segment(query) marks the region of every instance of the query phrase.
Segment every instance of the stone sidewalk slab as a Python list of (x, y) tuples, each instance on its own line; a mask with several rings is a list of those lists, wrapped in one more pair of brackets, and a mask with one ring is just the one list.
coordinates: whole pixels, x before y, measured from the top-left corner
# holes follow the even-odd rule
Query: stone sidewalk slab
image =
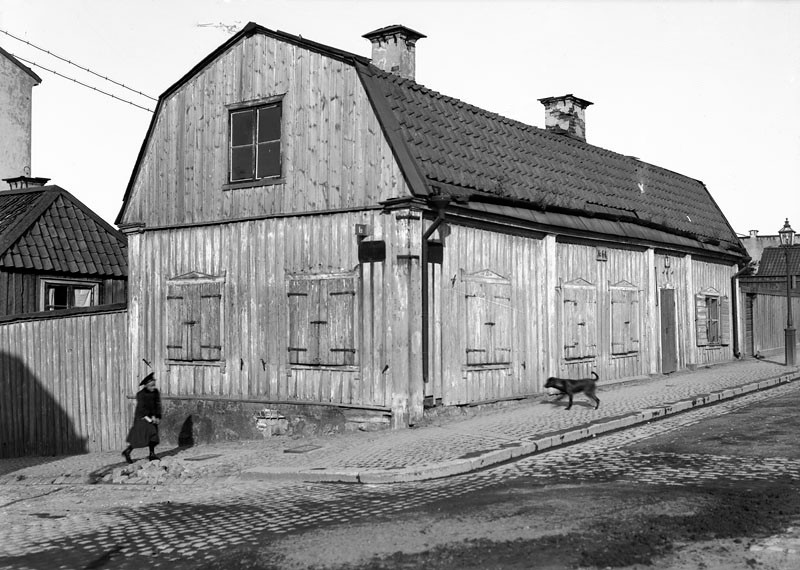
[(696, 408), (800, 379), (800, 367), (789, 368), (771, 361), (749, 359), (689, 371), (614, 384), (599, 384), (598, 393), (602, 402), (598, 410), (579, 394), (572, 409), (566, 412), (564, 402), (555, 403), (546, 394), (493, 407), (483, 406), (448, 409), (446, 414), (428, 417), (423, 425), (403, 430), (344, 434), (301, 438), (273, 437), (262, 440), (219, 443), (171, 450), (159, 449), (164, 465), (180, 465), (181, 477), (155, 477), (158, 468), (138, 469), (147, 478), (127, 478), (120, 472), (127, 467), (118, 452), (95, 453), (63, 457), (0, 459), (0, 484), (33, 485), (61, 485), (124, 482), (144, 484), (198, 484), (232, 480), (290, 480), (365, 483), (375, 484), (424, 480), (462, 474)]

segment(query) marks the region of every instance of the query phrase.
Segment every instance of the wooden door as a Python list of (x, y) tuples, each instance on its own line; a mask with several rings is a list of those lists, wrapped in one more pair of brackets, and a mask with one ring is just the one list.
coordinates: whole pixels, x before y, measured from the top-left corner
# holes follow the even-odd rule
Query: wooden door
[(676, 324), (675, 297), (675, 293), (673, 289), (660, 289), (660, 307), (661, 325), (660, 329), (661, 337), (661, 373), (664, 374), (673, 372), (677, 370), (677, 347)]
[(753, 322), (753, 308), (755, 295), (747, 294), (745, 297), (745, 333), (744, 352), (746, 356), (753, 356), (755, 353), (754, 347)]

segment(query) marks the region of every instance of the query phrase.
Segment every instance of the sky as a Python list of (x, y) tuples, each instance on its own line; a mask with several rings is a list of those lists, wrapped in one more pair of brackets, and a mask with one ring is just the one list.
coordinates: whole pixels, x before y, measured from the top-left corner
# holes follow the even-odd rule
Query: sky
[[(157, 97), (249, 21), (369, 58), (372, 48), (362, 34), (397, 23), (427, 35), (416, 45), (417, 82), (446, 95), (527, 124), (544, 128), (544, 109), (537, 99), (570, 93), (594, 103), (586, 112), (587, 142), (703, 181), (736, 232), (775, 235), (787, 216), (797, 232), (800, 227), (800, 0), (718, 1), (706, 0), (564, 0), (556, 2), (540, 0), (349, 0), (2, 0), (0, 7), (0, 48), (38, 65), (27, 64), (44, 80), (33, 90), (32, 176), (51, 178), (113, 225), (153, 113), (55, 75), (41, 66), (152, 110)], [(90, 73), (45, 53), (43, 49), (95, 73)]]

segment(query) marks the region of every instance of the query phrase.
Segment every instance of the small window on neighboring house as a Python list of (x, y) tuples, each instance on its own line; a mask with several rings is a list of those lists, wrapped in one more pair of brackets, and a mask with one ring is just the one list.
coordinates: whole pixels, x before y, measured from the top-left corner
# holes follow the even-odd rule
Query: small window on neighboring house
[(276, 102), (255, 107), (234, 110), (230, 111), (230, 152), (229, 183), (255, 181), (267, 178), (277, 178), (281, 176), (281, 102)]
[(707, 291), (696, 295), (695, 300), (696, 326), (696, 346), (717, 346), (730, 344), (730, 309), (728, 296), (721, 296), (717, 291)]
[(464, 277), (465, 293), (465, 312), (467, 341), (466, 348), (466, 365), (474, 365), (507, 364), (511, 362), (511, 329), (512, 325), (511, 304), (511, 286), (509, 280), (489, 271), (478, 272)]
[(220, 361), (222, 356), (222, 281), (211, 276), (196, 274), (191, 277), (180, 277), (167, 283), (167, 359), (174, 361), (197, 362)]
[(289, 363), (296, 365), (325, 366), (344, 366), (357, 364), (356, 341), (355, 331), (357, 283), (355, 275), (334, 274), (330, 275), (296, 276), (289, 279), (287, 285), (289, 316)]
[(41, 310), (46, 311), (99, 305), (99, 284), (97, 283), (75, 280), (68, 280), (42, 279), (41, 298)]
[(597, 317), (596, 286), (582, 279), (577, 280), (563, 285), (562, 290), (562, 311), (561, 318), (564, 358), (568, 360), (596, 357), (597, 353)]
[(639, 336), (639, 293), (635, 286), (626, 282), (621, 282), (610, 287), (611, 299), (611, 352), (615, 355), (631, 354), (639, 352), (640, 341)]

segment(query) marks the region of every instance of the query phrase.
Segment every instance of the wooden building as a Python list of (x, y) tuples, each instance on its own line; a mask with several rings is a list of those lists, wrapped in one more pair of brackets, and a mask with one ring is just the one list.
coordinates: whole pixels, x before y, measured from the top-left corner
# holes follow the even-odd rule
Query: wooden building
[(54, 185), (44, 186), (48, 179), (24, 177), (6, 179), (11, 189), (0, 191), (0, 318), (13, 317), (46, 311), (79, 311), (83, 308), (125, 303), (127, 295), (126, 237), (64, 189)]
[(522, 124), (428, 89), (414, 81), (416, 42), (425, 36), (398, 25), (366, 33), (374, 48), (370, 59), (250, 23), (191, 70), (161, 96), (135, 166), (116, 222), (128, 237), (130, 271), (129, 320), (131, 393), (144, 373), (155, 371), (174, 426), (190, 418), (205, 425), (210, 438), (257, 435), (283, 421), (282, 429), (301, 431), (313, 419), (339, 423), (332, 428), (412, 425), (432, 406), (454, 406), (522, 397), (541, 391), (548, 375), (583, 377), (596, 370), (604, 383), (732, 360), (731, 281), (747, 254), (702, 182), (586, 143), (584, 100), (571, 96), (545, 98), (546, 129)]
[[(781, 247), (767, 247), (762, 250), (757, 273), (739, 277), (740, 303), (742, 310), (740, 320), (743, 333), (742, 355), (747, 356), (774, 357), (783, 358), (785, 347), (785, 329), (787, 325), (787, 291), (786, 286), (787, 270), (787, 252)], [(793, 324), (796, 329), (800, 318), (800, 246), (794, 245), (788, 251), (790, 283), (789, 291), (792, 304)]]

